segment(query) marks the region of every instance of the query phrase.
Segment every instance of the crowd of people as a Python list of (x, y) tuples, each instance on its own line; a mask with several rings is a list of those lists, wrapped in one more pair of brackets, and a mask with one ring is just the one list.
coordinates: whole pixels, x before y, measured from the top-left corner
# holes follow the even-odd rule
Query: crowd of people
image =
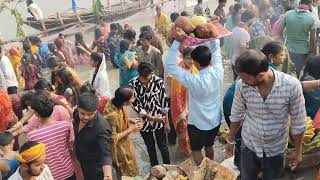
[[(169, 144), (176, 144), (178, 152), (191, 157), (198, 166), (205, 157), (214, 160), (214, 144), (224, 118), (231, 130), (227, 138), (226, 150), (228, 157), (235, 156), (234, 163), (240, 169), (241, 179), (248, 180), (260, 178), (270, 180), (283, 176), (286, 147), (288, 143), (289, 130), (295, 141), (295, 155), (290, 165), (294, 170), (302, 160), (302, 139), (305, 128), (305, 120), (308, 115), (313, 119), (316, 128), (320, 128), (320, 57), (317, 52), (319, 21), (317, 0), (284, 1), (268, 0), (247, 0), (235, 1), (229, 8), (229, 13), (225, 12), (226, 0), (220, 0), (216, 10), (212, 13), (225, 28), (233, 33), (229, 36), (188, 47), (184, 42), (187, 36), (182, 30), (175, 27), (174, 22), (180, 16), (203, 16), (210, 15), (210, 9), (203, 10), (202, 0), (198, 0), (198, 4), (194, 7), (194, 15), (190, 15), (186, 12), (172, 12), (168, 17), (163, 11), (161, 6), (156, 6), (154, 27), (147, 25), (141, 27), (139, 37), (130, 24), (110, 23), (101, 20), (94, 31), (94, 39), (91, 47), (86, 43), (81, 32), (74, 35), (75, 43), (68, 40), (64, 34), (59, 34), (53, 43), (45, 44), (37, 37), (28, 37), (21, 44), (22, 48), (14, 46), (8, 49), (0, 48), (0, 178), (12, 180), (20, 179), (91, 180), (102, 180), (119, 179), (123, 176), (135, 177), (139, 175), (139, 165), (136, 158), (134, 145), (130, 138), (130, 134), (139, 132), (145, 144), (151, 167), (162, 163), (171, 164)], [(222, 102), (221, 98), (225, 72), (222, 62), (230, 58), (234, 81), (226, 92)], [(108, 64), (119, 71), (119, 88), (113, 93), (109, 84)], [(92, 66), (91, 72), (87, 79), (80, 79), (75, 69), (77, 65)], [(51, 73), (50, 79), (44, 78), (43, 71), (46, 67)], [(159, 162), (156, 150), (157, 143), (163, 162)], [(137, 116), (130, 117), (130, 106)], [(166, 57), (163, 57), (165, 46), (169, 47)], [(111, 175), (114, 168), (115, 176)]]

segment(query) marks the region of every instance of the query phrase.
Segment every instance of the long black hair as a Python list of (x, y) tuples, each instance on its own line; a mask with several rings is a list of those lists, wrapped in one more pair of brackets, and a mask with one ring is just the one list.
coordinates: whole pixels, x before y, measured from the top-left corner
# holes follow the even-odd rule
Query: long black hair
[(93, 85), (98, 71), (102, 62), (103, 58), (103, 54), (96, 52), (95, 52), (90, 55), (91, 59), (92, 60), (97, 63), (97, 67), (96, 65), (94, 73), (93, 75), (93, 78), (91, 84)]
[(118, 88), (115, 92), (115, 95), (113, 99), (112, 100), (112, 104), (118, 108), (119, 108), (124, 105), (125, 102), (127, 102), (133, 97), (134, 93), (132, 89), (128, 87), (122, 87)]
[[(86, 49), (89, 50), (89, 48), (85, 42), (84, 41), (83, 34), (80, 32), (79, 32), (75, 34), (75, 44), (79, 44), (80, 45)], [(76, 47), (77, 53), (79, 55), (83, 53), (83, 52), (80, 48)]]
[(320, 56), (316, 56), (308, 58), (305, 68), (303, 78), (301, 79), (306, 80), (310, 80), (309, 79), (305, 79), (307, 75), (308, 76), (311, 76), (312, 78), (317, 80), (320, 79)]
[(284, 50), (284, 47), (282, 43), (280, 42), (274, 41), (272, 41), (266, 44), (265, 45), (261, 51), (267, 56), (268, 59), (269, 57), (269, 56), (271, 53), (274, 57), (275, 56), (280, 53), (280, 52)]
[(45, 90), (45, 89), (51, 92), (55, 91), (54, 90), (54, 89), (49, 81), (48, 81), (44, 79), (39, 79), (41, 80), (38, 80), (34, 86), (34, 88), (36, 91), (39, 90)]

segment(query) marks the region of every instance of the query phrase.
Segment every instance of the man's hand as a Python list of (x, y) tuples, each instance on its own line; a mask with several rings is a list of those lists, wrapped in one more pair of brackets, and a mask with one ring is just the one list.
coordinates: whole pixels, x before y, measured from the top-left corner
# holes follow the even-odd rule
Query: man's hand
[(227, 143), (226, 147), (225, 148), (227, 157), (229, 158), (233, 156), (234, 154), (234, 144)]
[(186, 39), (187, 35), (181, 28), (176, 28), (178, 27), (173, 26), (171, 30), (171, 35), (176, 41), (181, 42), (182, 42)]
[(164, 130), (166, 134), (170, 133), (171, 130), (169, 122), (167, 121), (164, 125)]
[(160, 122), (164, 120), (164, 117), (160, 115), (156, 115), (154, 116), (150, 116), (152, 117), (151, 120), (155, 122)]
[(296, 154), (295, 154), (294, 158), (292, 160), (289, 165), (291, 171), (294, 171), (299, 165), (302, 161), (302, 154), (300, 153)]

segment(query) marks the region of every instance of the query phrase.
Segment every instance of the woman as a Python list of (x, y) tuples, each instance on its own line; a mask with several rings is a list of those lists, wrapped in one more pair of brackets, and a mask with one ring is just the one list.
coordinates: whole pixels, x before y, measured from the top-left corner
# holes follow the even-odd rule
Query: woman
[[(81, 32), (75, 34), (75, 48), (73, 48), (74, 59), (78, 60), (75, 62), (78, 64), (88, 64), (90, 59), (87, 52), (86, 51), (88, 51), (90, 52), (91, 50), (88, 45), (84, 42), (83, 35)], [(83, 49), (87, 50), (85, 51)]]
[[(179, 151), (189, 156), (191, 153), (190, 143), (189, 140), (187, 128), (188, 106), (188, 91), (186, 87), (185, 87), (175, 79), (172, 79), (171, 90), (171, 109), (172, 121), (174, 125), (176, 130), (178, 143), (178, 147)], [(191, 57), (191, 53), (192, 49), (188, 47), (183, 50), (183, 61), (179, 62), (178, 65), (184, 69), (190, 71), (188, 72), (196, 74), (199, 72), (198, 71), (194, 65), (193, 65)]]
[[(306, 108), (307, 116), (309, 116), (313, 119), (315, 116), (320, 107), (320, 88), (316, 88), (318, 89), (308, 90), (309, 91), (304, 90), (305, 104)], [(304, 74), (301, 79), (303, 81), (309, 81), (320, 80), (320, 56), (316, 56), (308, 59), (306, 65), (304, 72)]]
[[(72, 117), (73, 111), (73, 109), (69, 106), (67, 101), (64, 96), (54, 94), (54, 90), (52, 86), (47, 80), (41, 79), (34, 85), (34, 92), (30, 92), (24, 95), (23, 96), (24, 101), (28, 100), (29, 101), (34, 98), (33, 96), (38, 93), (44, 93), (50, 97), (53, 101), (55, 105), (53, 116), (57, 116), (56, 120), (62, 117), (67, 118), (65, 119)], [(16, 123), (14, 127), (10, 129), (10, 132), (15, 132), (15, 135), (20, 134), (24, 132), (29, 132), (40, 125), (40, 120), (35, 116), (35, 112), (31, 109), (28, 110), (28, 111), (22, 119), (17, 123)], [(27, 121), (28, 123), (27, 125), (22, 127), (22, 125), (26, 123)], [(68, 115), (66, 117), (65, 114), (67, 111)], [(30, 102), (26, 103), (30, 105)]]
[(17, 118), (15, 114), (14, 113), (11, 101), (9, 96), (5, 90), (1, 89), (0, 90), (0, 132), (2, 132), (8, 129), (12, 126), (17, 122)]
[[(226, 29), (227, 29), (231, 32), (235, 27), (239, 25), (240, 21), (241, 13), (241, 9), (242, 7), (240, 3), (236, 3), (238, 4), (235, 4), (231, 15), (227, 17), (225, 25)], [(224, 40), (224, 44), (223, 48), (225, 49), (225, 53), (226, 52), (228, 57), (231, 57), (231, 42), (230, 37), (225, 37)]]
[[(141, 120), (130, 120), (128, 116), (128, 112), (126, 106), (132, 103), (134, 99), (134, 92), (129, 88), (118, 88), (115, 93), (115, 97), (109, 102), (107, 104), (104, 111), (104, 115), (106, 119), (110, 124), (112, 128), (113, 144), (112, 151), (112, 155), (114, 166), (116, 170), (118, 178), (122, 179), (121, 176), (127, 176), (134, 177), (138, 175), (138, 168), (132, 143), (129, 137), (130, 133), (137, 132), (141, 129), (143, 125)], [(131, 123), (133, 126), (128, 125)]]
[(25, 90), (29, 90), (33, 89), (34, 84), (40, 79), (40, 73), (36, 66), (32, 64), (31, 63), (32, 59), (31, 54), (24, 54), (21, 60), (18, 70), (18, 77), (22, 78), (22, 80), (19, 79), (19, 82), (25, 82), (24, 88)]
[(92, 86), (96, 89), (98, 95), (105, 96), (110, 96), (110, 89), (107, 71), (106, 66), (106, 62), (104, 54), (103, 54), (95, 52), (90, 55), (91, 58), (90, 61), (91, 66), (95, 69), (91, 72), (91, 73), (89, 77), (89, 81)]
[(67, 100), (71, 108), (78, 104), (78, 99), (80, 86), (80, 82), (73, 78), (72, 74), (65, 68), (63, 68), (56, 73), (56, 78), (57, 82), (56, 93), (59, 95), (63, 95)]
[(20, 89), (24, 89), (25, 87), (25, 83), (23, 79), (23, 77), (22, 79), (19, 72), (18, 74), (18, 69), (20, 65), (20, 61), (22, 56), (18, 48), (14, 46), (10, 48), (8, 54), (10, 55), (8, 56), (10, 60), (16, 74)]
[[(104, 110), (107, 103), (110, 99), (109, 97), (105, 96), (98, 96), (99, 101), (99, 105), (97, 109), (98, 112), (103, 113)], [(87, 82), (83, 84), (80, 89), (80, 94), (85, 93), (85, 92), (88, 93), (96, 94), (96, 90), (93, 87), (89, 82)]]
[(69, 67), (74, 68), (74, 65), (70, 55), (69, 50), (65, 47), (64, 42), (65, 41), (61, 38), (57, 38), (54, 42), (54, 43), (56, 46), (58, 51), (60, 51), (63, 55), (65, 59), (66, 63)]
[(120, 53), (117, 53), (115, 57), (115, 63), (119, 66), (120, 70), (120, 76), (119, 74), (120, 80), (120, 87), (128, 86), (129, 85), (129, 81), (135, 77), (138, 76), (138, 70), (137, 72), (138, 62), (134, 59), (136, 58), (134, 53), (130, 51), (129, 52), (130, 46), (130, 41), (126, 39), (125, 39), (120, 42)]
[(288, 51), (287, 53), (286, 49), (281, 42), (273, 41), (272, 41), (268, 43), (263, 47), (262, 51), (267, 57), (269, 61), (269, 66), (274, 69), (285, 73), (294, 76), (296, 76), (295, 69), (289, 57), (288, 55), (287, 57)]
[(100, 28), (96, 28), (94, 32), (94, 39), (93, 43), (91, 47), (91, 51), (102, 53), (106, 56), (107, 54), (108, 56), (109, 52), (107, 46), (106, 40)]

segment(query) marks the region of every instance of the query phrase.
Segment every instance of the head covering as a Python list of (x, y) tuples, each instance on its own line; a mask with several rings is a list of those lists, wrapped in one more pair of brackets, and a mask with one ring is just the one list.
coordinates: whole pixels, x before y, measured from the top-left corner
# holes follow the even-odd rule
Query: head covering
[(4, 131), (8, 129), (10, 124), (15, 120), (16, 120), (15, 113), (14, 115), (12, 104), (10, 97), (5, 90), (0, 89), (0, 132)]
[(17, 153), (16, 156), (17, 160), (20, 162), (25, 164), (30, 163), (37, 159), (38, 158), (43, 155), (45, 155), (45, 144), (40, 143), (20, 153)]

